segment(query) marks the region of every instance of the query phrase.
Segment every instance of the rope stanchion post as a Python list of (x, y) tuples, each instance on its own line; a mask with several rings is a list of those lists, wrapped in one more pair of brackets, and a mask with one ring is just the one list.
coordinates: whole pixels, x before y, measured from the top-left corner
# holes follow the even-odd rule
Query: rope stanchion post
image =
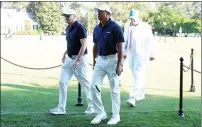
[(191, 58), (192, 56), (191, 63), (191, 83), (190, 92), (195, 92), (194, 79), (193, 73), (194, 69), (193, 67), (194, 63), (194, 52), (193, 54), (194, 50), (192, 48), (191, 50)]
[(81, 86), (79, 82), (78, 85), (78, 95), (77, 102), (76, 106), (83, 106), (83, 104), (81, 96)]
[(184, 116), (183, 107), (182, 109), (183, 105), (183, 60), (184, 60), (181, 56), (180, 61), (180, 93), (179, 106), (178, 116), (182, 118), (186, 117)]

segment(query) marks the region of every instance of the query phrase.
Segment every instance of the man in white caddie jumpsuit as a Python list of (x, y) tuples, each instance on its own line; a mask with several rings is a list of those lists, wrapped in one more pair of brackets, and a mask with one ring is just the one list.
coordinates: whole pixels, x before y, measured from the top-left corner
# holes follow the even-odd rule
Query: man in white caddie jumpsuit
[(129, 95), (129, 99), (127, 101), (128, 105), (135, 106), (135, 102), (139, 100), (145, 99), (145, 94), (144, 90), (145, 84), (145, 75), (146, 69), (148, 62), (154, 60), (154, 49), (155, 45), (151, 27), (150, 25), (146, 23), (141, 21), (139, 15), (139, 11), (135, 10), (131, 10), (129, 15), (130, 21), (131, 22), (126, 23), (124, 30), (124, 36), (125, 42), (123, 47), (124, 53), (124, 59), (128, 58), (130, 68), (132, 72), (133, 84)]
[(94, 44), (93, 51), (94, 68), (92, 78), (92, 92), (93, 104), (95, 113), (97, 113), (96, 117), (91, 121), (91, 124), (98, 124), (103, 120), (107, 118), (107, 115), (104, 109), (101, 98), (101, 85), (103, 84), (103, 80), (106, 74), (109, 80), (111, 92), (112, 110), (112, 118), (108, 121), (107, 125), (113, 125), (117, 124), (120, 120), (120, 96), (119, 77), (117, 77), (121, 74), (122, 70), (122, 59), (123, 55), (122, 48), (122, 42), (124, 42), (124, 38), (123, 33), (121, 27), (110, 18), (111, 14), (111, 11), (109, 7), (105, 5), (95, 8), (95, 11), (98, 12), (98, 18), (101, 22), (94, 28), (93, 39)]
[(88, 106), (85, 112), (83, 113), (87, 114), (91, 114), (94, 113), (93, 105), (92, 101), (91, 88), (90, 83), (88, 78), (87, 80), (87, 75), (88, 71), (87, 67), (88, 63), (87, 52), (87, 41), (86, 43), (87, 33), (86, 28), (77, 21), (75, 11), (71, 9), (69, 9), (65, 7), (64, 9), (63, 7), (63, 17), (64, 15), (66, 21), (69, 25), (66, 29), (67, 50), (64, 54), (62, 60), (63, 63), (60, 77), (59, 86), (59, 102), (57, 107), (53, 109), (49, 109), (50, 114), (66, 114), (66, 110), (67, 90), (67, 86), (66, 86), (73, 75), (77, 78), (78, 81), (84, 89), (86, 95), (86, 99)]

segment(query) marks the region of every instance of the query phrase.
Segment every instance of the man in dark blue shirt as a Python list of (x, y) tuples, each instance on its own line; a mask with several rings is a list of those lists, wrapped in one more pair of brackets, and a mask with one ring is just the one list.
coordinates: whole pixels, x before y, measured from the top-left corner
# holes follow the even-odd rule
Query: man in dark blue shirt
[(122, 42), (124, 42), (124, 38), (123, 33), (121, 28), (118, 24), (111, 20), (110, 15), (111, 17), (111, 11), (109, 7), (104, 5), (94, 9), (96, 10), (94, 11), (98, 12), (98, 18), (101, 22), (95, 27), (93, 35), (93, 40), (94, 44), (93, 51), (94, 69), (92, 77), (92, 92), (93, 104), (95, 113), (97, 113), (96, 117), (91, 121), (91, 124), (98, 124), (103, 120), (107, 118), (106, 112), (104, 111), (104, 107), (102, 103), (100, 90), (103, 80), (103, 79), (107, 74), (110, 84), (111, 91), (112, 107), (112, 117), (108, 122), (107, 124), (111, 125), (115, 125), (116, 124), (120, 121), (120, 117), (119, 113), (120, 109), (120, 94), (119, 81), (119, 77), (122, 71), (122, 55), (123, 57), (122, 48)]
[(66, 86), (73, 75), (73, 73), (85, 91), (87, 104), (88, 104), (88, 107), (84, 113), (88, 114), (92, 114), (94, 111), (92, 101), (91, 89), (89, 79), (87, 79), (87, 66), (88, 62), (87, 55), (87, 41), (86, 43), (87, 33), (85, 27), (82, 25), (77, 21), (75, 11), (71, 9), (65, 8), (63, 10), (63, 16), (65, 17), (66, 21), (69, 25), (66, 29), (67, 50), (64, 54), (62, 60), (63, 63), (60, 77), (59, 88), (59, 103), (57, 107), (48, 111), (53, 114), (66, 114), (66, 110), (67, 90), (67, 86)]

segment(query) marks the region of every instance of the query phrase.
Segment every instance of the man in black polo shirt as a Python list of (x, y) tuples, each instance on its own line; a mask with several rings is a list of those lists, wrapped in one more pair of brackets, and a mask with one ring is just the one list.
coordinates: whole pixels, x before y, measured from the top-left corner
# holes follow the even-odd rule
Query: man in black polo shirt
[(110, 15), (111, 17), (111, 11), (109, 7), (104, 5), (94, 9), (96, 10), (94, 11), (98, 12), (98, 18), (101, 22), (95, 27), (93, 35), (93, 40), (94, 44), (93, 51), (94, 65), (94, 69), (92, 77), (92, 92), (93, 104), (95, 113), (97, 113), (96, 117), (91, 121), (91, 124), (98, 124), (103, 120), (107, 118), (107, 115), (104, 109), (101, 98), (101, 87), (103, 80), (103, 79), (107, 74), (110, 84), (111, 91), (112, 109), (112, 117), (108, 122), (107, 124), (111, 125), (115, 125), (116, 124), (120, 121), (120, 117), (119, 113), (120, 109), (120, 94), (119, 81), (119, 77), (122, 71), (122, 42), (124, 42), (124, 38), (123, 33), (121, 28), (118, 24), (111, 20)]
[(87, 41), (86, 43), (87, 33), (85, 27), (82, 25), (77, 21), (75, 11), (71, 9), (65, 8), (63, 10), (63, 16), (65, 17), (66, 21), (69, 25), (66, 29), (67, 50), (64, 54), (62, 60), (63, 63), (60, 77), (59, 88), (59, 102), (57, 107), (48, 111), (53, 114), (66, 114), (66, 108), (67, 90), (67, 86), (66, 86), (73, 75), (74, 74), (77, 79), (80, 83), (82, 87), (84, 87), (86, 98), (88, 105), (88, 107), (84, 113), (88, 114), (92, 114), (94, 111), (92, 101), (91, 89), (89, 81), (87, 78), (87, 66), (88, 62), (87, 55)]

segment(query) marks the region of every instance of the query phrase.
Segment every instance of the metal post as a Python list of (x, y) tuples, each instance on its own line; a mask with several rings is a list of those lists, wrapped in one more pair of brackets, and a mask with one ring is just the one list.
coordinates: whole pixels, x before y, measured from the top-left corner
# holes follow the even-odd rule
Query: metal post
[(76, 106), (83, 106), (83, 104), (81, 96), (81, 86), (79, 82), (78, 85), (78, 95), (77, 102)]
[(40, 40), (42, 40), (43, 33), (41, 31), (40, 36)]
[(174, 26), (174, 44), (175, 42), (175, 24)]
[(164, 27), (165, 25), (164, 31), (165, 29), (164, 35), (165, 33), (164, 38), (164, 44), (166, 41), (166, 27), (167, 23), (165, 22), (163, 22)]
[(174, 28), (174, 44), (175, 42), (175, 26)]
[(164, 38), (164, 43), (166, 43), (166, 27), (165, 30), (164, 35), (165, 33)]
[(174, 27), (174, 44), (175, 42), (175, 34), (176, 36), (175, 32), (176, 34), (175, 29), (176, 23), (175, 22), (173, 23)]
[(181, 56), (180, 61), (180, 96), (179, 107), (178, 116), (182, 118), (185, 117), (183, 111), (182, 106), (183, 108), (183, 60), (184, 60)]
[(192, 57), (191, 62), (191, 83), (190, 92), (195, 92), (194, 80), (193, 73), (193, 69), (194, 71), (193, 66), (193, 62), (194, 60), (193, 61), (194, 57), (193, 51), (195, 50), (191, 49), (191, 59)]

